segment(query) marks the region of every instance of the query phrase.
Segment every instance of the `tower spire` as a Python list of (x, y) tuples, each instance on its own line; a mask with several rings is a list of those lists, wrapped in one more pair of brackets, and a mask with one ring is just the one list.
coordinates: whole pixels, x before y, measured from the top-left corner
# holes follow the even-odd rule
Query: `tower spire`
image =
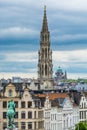
[(42, 32), (48, 32), (48, 26), (46, 13), (46, 5), (44, 5), (44, 12), (43, 23), (42, 28)]
[(46, 12), (46, 6), (44, 6), (44, 12), (43, 21), (42, 28), (40, 36), (40, 50), (38, 52), (38, 78), (41, 84), (42, 82), (47, 89), (47, 87), (49, 88), (53, 87), (53, 71), (52, 66), (53, 68), (52, 61), (52, 50), (50, 48), (50, 32), (48, 30), (48, 26)]
[(44, 5), (44, 10), (46, 10), (46, 5)]

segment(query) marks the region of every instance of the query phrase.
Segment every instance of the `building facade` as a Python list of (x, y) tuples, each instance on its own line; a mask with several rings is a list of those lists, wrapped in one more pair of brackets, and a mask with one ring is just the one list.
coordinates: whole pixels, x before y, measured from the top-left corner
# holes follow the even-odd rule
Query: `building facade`
[(71, 100), (67, 93), (51, 93), (47, 94), (38, 94), (39, 98), (43, 97), (43, 98), (45, 97), (46, 98), (44, 108), (44, 114), (45, 112), (44, 117), (44, 126), (45, 130), (73, 130), (75, 129), (75, 125), (79, 122), (79, 106), (77, 105), (73, 102)]
[(30, 94), (29, 90), (25, 85), (24, 91), (16, 91), (16, 86), (15, 88), (14, 84), (11, 83), (7, 85), (1, 93), (0, 91), (0, 128), (1, 126), (0, 130), (4, 130), (7, 126), (7, 120), (6, 115), (8, 102), (11, 100), (13, 100), (15, 102), (16, 106), (16, 112), (15, 121), (14, 119), (16, 127), (20, 130), (44, 130), (44, 111), (42, 107), (41, 108), (41, 103), (39, 99), (34, 96), (35, 95)]
[(46, 5), (44, 8), (44, 14), (42, 28), (40, 36), (40, 50), (38, 52), (38, 79), (41, 84), (43, 84), (45, 90), (46, 88), (48, 89), (53, 88), (53, 71), (52, 56), (52, 50), (50, 48), (50, 33), (48, 29), (48, 26), (46, 12)]
[(67, 74), (65, 70), (65, 73), (63, 72), (61, 67), (59, 66), (57, 69), (56, 73), (55, 74), (55, 82), (57, 82), (57, 83), (62, 80), (66, 80), (67, 78)]
[(80, 121), (85, 122), (87, 122), (87, 92), (83, 92), (85, 93), (82, 93), (82, 96), (80, 102), (79, 115), (80, 113)]
[(49, 96), (46, 96), (44, 104), (44, 126), (45, 130), (51, 130), (50, 126), (51, 122), (50, 123), (51, 113), (51, 103), (49, 99)]

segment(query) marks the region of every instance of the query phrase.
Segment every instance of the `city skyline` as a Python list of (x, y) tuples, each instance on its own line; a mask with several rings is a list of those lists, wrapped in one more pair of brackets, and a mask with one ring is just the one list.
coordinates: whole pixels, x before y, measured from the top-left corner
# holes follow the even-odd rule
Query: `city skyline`
[(5, 1), (6, 0), (1, 0), (0, 3), (0, 35), (0, 73), (28, 73), (34, 77), (36, 77), (38, 68), (37, 66), (38, 62), (38, 51), (40, 47), (40, 33), (42, 25), (43, 15), (44, 9), (44, 5), (46, 5), (47, 9), (47, 13), (48, 25), (50, 33), (51, 43), (51, 48), (53, 52), (53, 70), (55, 74), (55, 72), (60, 65), (64, 72), (66, 70), (68, 74), (68, 77), (72, 78), (87, 77), (87, 23), (87, 10), (86, 5), (87, 1), (85, 0), (81, 0), (79, 3), (79, 0), (69, 0), (63, 1), (65, 0), (58, 1), (54, 0), (54, 1), (50, 0), (35, 2), (34, 0), (30, 1), (31, 0), (24, 0), (26, 1), (21, 0), (17, 1), (18, 0), (13, 1), (9, 0)]

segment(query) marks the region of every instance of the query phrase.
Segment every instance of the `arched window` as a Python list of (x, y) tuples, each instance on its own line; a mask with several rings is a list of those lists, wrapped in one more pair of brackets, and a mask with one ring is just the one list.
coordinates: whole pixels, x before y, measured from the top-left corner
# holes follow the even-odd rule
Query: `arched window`
[(9, 93), (9, 97), (13, 96), (12, 95), (12, 90), (10, 88)]
[(45, 75), (47, 75), (47, 65), (45, 65)]
[(42, 41), (44, 41), (44, 36), (42, 34)]
[(44, 49), (42, 49), (42, 58), (44, 58)]
[(23, 119), (27, 118), (25, 116), (25, 111), (22, 111), (21, 114), (21, 118)]
[(47, 48), (45, 48), (45, 58), (47, 58)]
[(42, 64), (42, 76), (44, 72), (44, 66)]
[(83, 102), (82, 104), (82, 109), (83, 107)]
[(45, 41), (47, 41), (47, 35), (45, 35)]

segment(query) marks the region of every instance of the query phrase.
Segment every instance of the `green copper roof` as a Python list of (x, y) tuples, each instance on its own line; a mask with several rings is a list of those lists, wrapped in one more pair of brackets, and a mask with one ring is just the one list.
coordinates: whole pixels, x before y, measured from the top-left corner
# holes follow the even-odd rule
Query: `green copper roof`
[(62, 70), (60, 66), (59, 66), (57, 70), (57, 72), (62, 72)]

